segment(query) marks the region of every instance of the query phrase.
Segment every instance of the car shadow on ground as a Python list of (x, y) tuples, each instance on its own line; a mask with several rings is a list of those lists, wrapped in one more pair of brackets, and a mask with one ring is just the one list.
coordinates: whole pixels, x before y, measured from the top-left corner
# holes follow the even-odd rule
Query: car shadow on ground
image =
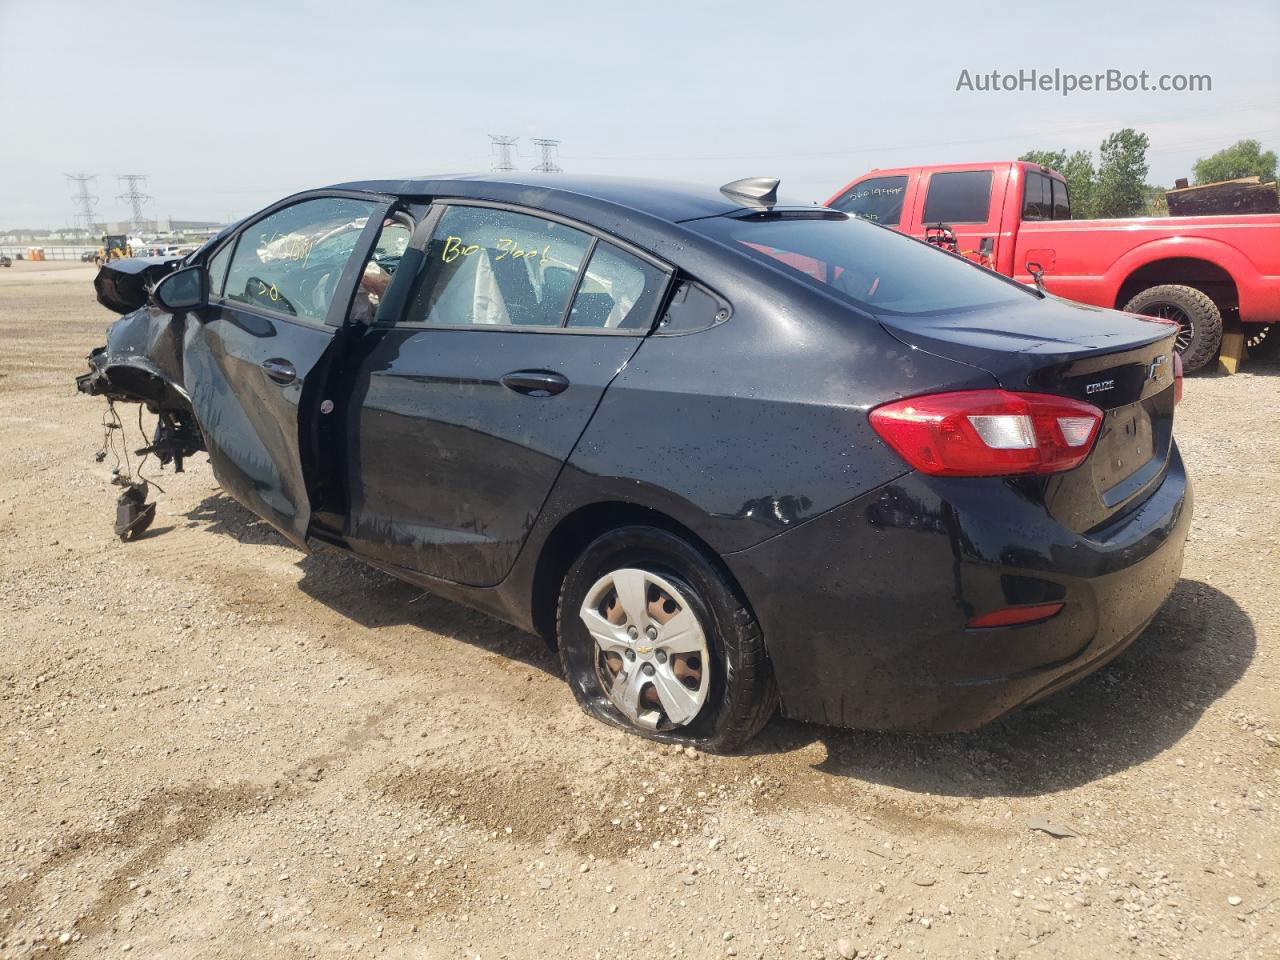
[[(322, 545), (311, 553), (299, 551), (296, 565), (303, 575), (297, 585), (304, 593), (345, 618), (367, 628), (408, 626), (449, 637), (532, 666), (559, 678), (558, 659), (543, 640), (465, 606), (431, 594), (381, 571), (342, 551)], [(297, 549), (271, 527), (226, 494), (217, 493), (206, 498), (187, 514), (190, 526), (199, 526), (210, 532), (227, 535), (242, 543), (263, 544), (274, 543), (290, 549)], [(430, 656), (429, 644), (424, 639), (423, 656)]]
[(755, 753), (783, 752), (820, 740), (828, 754), (816, 769), (829, 774), (928, 794), (972, 797), (1035, 796), (1080, 786), (1145, 762), (1175, 748), (1209, 706), (1236, 684), (1254, 657), (1257, 639), (1251, 619), (1230, 597), (1206, 583), (1182, 579), (1152, 625), (1116, 661), (1074, 685), (974, 732), (948, 735), (905, 735), (862, 733), (777, 720), (745, 749)]
[[(1173, 748), (1210, 706), (1239, 680), (1254, 657), (1257, 640), (1251, 619), (1230, 597), (1208, 584), (1183, 578), (1150, 628), (1117, 660), (1074, 685), (975, 732), (945, 735), (875, 734), (799, 723), (777, 717), (740, 752), (745, 755), (787, 754), (821, 741), (827, 756), (815, 769), (832, 776), (879, 783), (921, 793), (957, 796), (1033, 796), (1072, 788), (1139, 765)], [(309, 596), (353, 622), (369, 628), (405, 625), (449, 637), (559, 676), (558, 658), (540, 639), (462, 605), (426, 593), (337, 550), (325, 549), (298, 554), (299, 586)], [(248, 543), (289, 545), (269, 526), (224, 494), (213, 494), (186, 515), (192, 525)]]

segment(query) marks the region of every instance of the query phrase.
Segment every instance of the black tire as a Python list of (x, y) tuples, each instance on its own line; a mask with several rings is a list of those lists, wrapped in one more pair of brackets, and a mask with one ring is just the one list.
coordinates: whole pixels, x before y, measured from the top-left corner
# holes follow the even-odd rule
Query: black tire
[[(563, 672), (579, 704), (593, 717), (660, 742), (689, 745), (703, 751), (719, 753), (735, 750), (761, 730), (777, 708), (777, 693), (760, 626), (752, 611), (716, 563), (680, 537), (662, 529), (645, 526), (628, 526), (606, 533), (586, 547), (567, 572), (561, 588), (557, 612), (557, 636)], [(706, 698), (696, 716), (687, 724), (670, 729), (646, 729), (632, 723), (608, 698), (597, 670), (599, 649), (578, 614), (590, 590), (602, 576), (627, 567), (657, 574), (676, 587), (701, 625), (709, 648), (710, 673)]]
[(1197, 289), (1182, 285), (1167, 284), (1152, 287), (1142, 291), (1131, 299), (1123, 308), (1127, 312), (1176, 320), (1183, 329), (1178, 338), (1178, 350), (1181, 356), (1184, 370), (1189, 373), (1198, 370), (1211, 361), (1220, 347), (1223, 331), (1222, 313), (1211, 298)]

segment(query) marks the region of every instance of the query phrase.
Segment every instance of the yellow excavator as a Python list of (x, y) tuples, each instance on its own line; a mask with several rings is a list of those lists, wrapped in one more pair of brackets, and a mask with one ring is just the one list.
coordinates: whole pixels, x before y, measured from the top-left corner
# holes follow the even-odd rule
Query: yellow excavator
[(100, 267), (105, 263), (112, 260), (127, 258), (132, 256), (132, 250), (129, 244), (127, 235), (103, 235), (102, 240), (102, 245), (94, 256), (94, 263)]

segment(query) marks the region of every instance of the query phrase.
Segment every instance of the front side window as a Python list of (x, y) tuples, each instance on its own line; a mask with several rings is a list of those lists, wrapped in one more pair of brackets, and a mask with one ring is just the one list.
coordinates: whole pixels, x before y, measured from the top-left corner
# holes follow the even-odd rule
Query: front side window
[(330, 197), (303, 201), (278, 211), (246, 228), (239, 237), (226, 277), (223, 299), (247, 304), (315, 323), (324, 322), (345, 268), (376, 204), (371, 201)]
[(647, 262), (604, 241), (598, 241), (585, 270), (569, 314), (567, 327), (574, 328), (617, 329), (647, 329), (651, 324), (658, 301), (666, 285), (666, 274)]
[(954, 224), (973, 223), (986, 223), (989, 217), (992, 177), (992, 170), (933, 173), (930, 179), (924, 212), (924, 221), (929, 224), (938, 223)]
[(832, 208), (887, 226), (895, 226), (900, 223), (907, 182), (907, 176), (888, 176), (867, 179), (856, 184), (831, 204)]
[(454, 206), (446, 208), (427, 245), (425, 268), (418, 274), (405, 317), (406, 321), (444, 325), (517, 325), (561, 327), (592, 238), (582, 231), (531, 215), (484, 207)]
[(1019, 297), (1034, 296), (1030, 290), (945, 252), (891, 230), (832, 214), (827, 217), (784, 217), (756, 220), (715, 217), (693, 222), (689, 226), (730, 245), (751, 258), (780, 267), (793, 278), (839, 295), (870, 313), (918, 315), (977, 308), (1016, 301)]

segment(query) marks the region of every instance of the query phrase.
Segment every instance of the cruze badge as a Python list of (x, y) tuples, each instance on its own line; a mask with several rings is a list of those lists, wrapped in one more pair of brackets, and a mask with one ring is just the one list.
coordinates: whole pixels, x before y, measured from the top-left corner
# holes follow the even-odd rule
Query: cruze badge
[(1114, 379), (1087, 384), (1085, 394), (1092, 394), (1109, 390), (1114, 388), (1115, 384)]

